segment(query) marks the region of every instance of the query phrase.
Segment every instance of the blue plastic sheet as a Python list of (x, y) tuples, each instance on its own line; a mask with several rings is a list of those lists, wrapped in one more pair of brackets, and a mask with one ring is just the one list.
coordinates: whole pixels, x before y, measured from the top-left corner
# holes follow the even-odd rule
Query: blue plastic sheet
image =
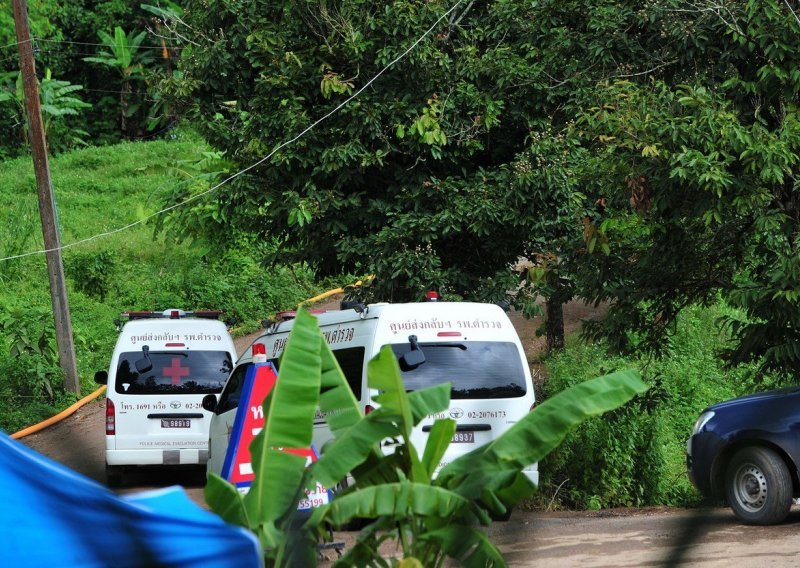
[(53, 461), (0, 433), (0, 534), (4, 545), (0, 554), (0, 565), (19, 567), (138, 567), (246, 568), (263, 566), (263, 556), (257, 539), (247, 530), (229, 525), (191, 501), (182, 488), (176, 487), (119, 497), (103, 486)]

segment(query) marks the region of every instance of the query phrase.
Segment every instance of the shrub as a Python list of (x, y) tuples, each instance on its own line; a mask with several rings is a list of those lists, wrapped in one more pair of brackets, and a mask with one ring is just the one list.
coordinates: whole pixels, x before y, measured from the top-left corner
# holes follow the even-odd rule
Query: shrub
[(709, 308), (692, 307), (680, 317), (675, 335), (671, 339), (668, 353), (662, 359), (626, 358), (610, 355), (606, 345), (582, 343), (573, 338), (565, 351), (546, 359), (549, 376), (543, 388), (545, 398), (594, 376), (623, 368), (638, 368), (651, 386), (648, 393), (618, 410), (588, 421), (566, 439), (564, 444), (540, 465), (543, 493), (551, 495), (558, 506), (581, 508), (656, 505), (689, 505), (698, 502), (699, 497), (688, 480), (685, 467), (685, 444), (697, 415), (710, 404), (775, 385), (773, 378), (759, 375), (755, 365), (725, 369), (715, 356), (728, 339), (718, 331), (716, 320), (730, 308), (721, 303)]
[(114, 275), (117, 262), (113, 254), (107, 250), (97, 252), (80, 252), (71, 254), (65, 258), (66, 273), (72, 280), (76, 288), (88, 296), (104, 301), (114, 280)]
[(6, 349), (10, 357), (3, 376), (5, 383), (18, 398), (45, 398), (50, 401), (54, 399), (62, 381), (63, 374), (58, 364), (57, 352), (55, 348), (53, 320), (49, 311), (35, 307), (11, 309), (0, 313), (0, 330), (6, 338)]

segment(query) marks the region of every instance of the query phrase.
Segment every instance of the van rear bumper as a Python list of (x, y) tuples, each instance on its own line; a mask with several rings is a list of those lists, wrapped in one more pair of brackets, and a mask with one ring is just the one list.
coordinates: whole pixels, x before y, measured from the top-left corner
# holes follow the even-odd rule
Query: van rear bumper
[(208, 460), (208, 449), (174, 449), (162, 450), (148, 449), (146, 450), (106, 450), (106, 462), (109, 466), (132, 465), (195, 465), (206, 464)]

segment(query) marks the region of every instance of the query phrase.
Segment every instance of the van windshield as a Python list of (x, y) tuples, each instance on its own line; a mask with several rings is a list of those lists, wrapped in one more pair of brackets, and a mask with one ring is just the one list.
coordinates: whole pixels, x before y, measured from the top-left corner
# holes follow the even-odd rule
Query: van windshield
[(220, 392), (233, 367), (230, 353), (223, 351), (170, 351), (166, 352), (150, 351), (146, 355), (141, 351), (122, 353), (119, 359), (115, 383), (116, 393), (141, 395), (156, 394), (207, 394)]
[[(520, 354), (515, 344), (508, 342), (471, 342), (435, 343), (418, 343), (425, 357), (425, 362), (412, 370), (401, 371), (407, 392), (447, 382), (452, 382), (451, 399), (490, 399), (523, 397), (526, 393), (526, 383)], [(409, 343), (391, 345), (397, 359), (412, 349)]]

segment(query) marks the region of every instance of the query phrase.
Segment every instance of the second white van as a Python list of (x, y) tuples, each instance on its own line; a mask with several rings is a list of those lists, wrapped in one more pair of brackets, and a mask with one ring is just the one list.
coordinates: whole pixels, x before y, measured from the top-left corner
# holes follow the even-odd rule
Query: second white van
[[(378, 394), (367, 387), (367, 363), (385, 345), (390, 345), (399, 361), (405, 388), (410, 391), (446, 382), (452, 383), (450, 408), (440, 414), (426, 417), (412, 433), (412, 442), (421, 453), (433, 422), (438, 418), (450, 417), (457, 422), (456, 433), (438, 468), (475, 448), (496, 438), (531, 410), (535, 400), (529, 367), (519, 338), (510, 320), (501, 307), (492, 304), (437, 302), (358, 305), (353, 308), (315, 314), (323, 335), (332, 350), (364, 412), (368, 412), (373, 408), (372, 396)], [(213, 411), (210, 431), (208, 471), (221, 474), (246, 372), (253, 360), (248, 348), (239, 360)], [(293, 324), (293, 313), (284, 313), (282, 319), (253, 342), (264, 344), (268, 359), (277, 366)], [(319, 449), (332, 437), (323, 417), (319, 412), (315, 421), (314, 444)], [(523, 471), (532, 482), (538, 484), (538, 467), (534, 463)]]

